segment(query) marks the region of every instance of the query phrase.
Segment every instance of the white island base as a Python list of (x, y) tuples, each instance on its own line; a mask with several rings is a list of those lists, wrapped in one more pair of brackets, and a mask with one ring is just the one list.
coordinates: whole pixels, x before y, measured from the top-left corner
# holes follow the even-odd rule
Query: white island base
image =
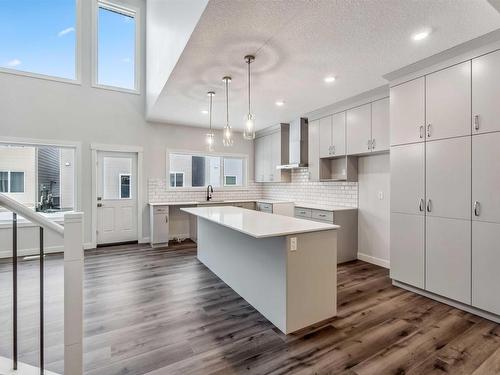
[[(258, 237), (242, 232), (245, 220), (279, 220), (283, 217), (228, 206), (225, 210), (227, 220), (227, 208), (234, 218), (233, 209), (251, 212), (251, 218), (241, 217), (237, 229), (224, 222), (223, 214), (202, 217), (203, 208), (186, 208), (185, 211), (198, 216), (198, 259), (286, 335), (336, 315), (336, 250), (337, 239), (336, 226), (326, 229), (322, 227), (302, 233), (267, 235)], [(297, 250), (290, 250), (293, 237), (297, 242)], [(298, 220), (300, 225), (305, 220), (286, 217), (286, 220)]]

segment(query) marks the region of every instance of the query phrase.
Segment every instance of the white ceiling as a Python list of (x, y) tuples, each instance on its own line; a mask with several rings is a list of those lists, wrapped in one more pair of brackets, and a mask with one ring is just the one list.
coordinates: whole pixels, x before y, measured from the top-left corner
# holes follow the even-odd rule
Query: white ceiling
[[(214, 127), (223, 127), (225, 115), (224, 85), (221, 78), (228, 74), (234, 78), (230, 86), (230, 125), (236, 129), (242, 129), (247, 111), (247, 88), (245, 55), (251, 53), (257, 55), (252, 67), (252, 105), (258, 130), (280, 122), (287, 122), (300, 115), (386, 84), (382, 75), (499, 28), (500, 14), (485, 0), (317, 0), (313, 1), (295, 0), (272, 1), (258, 0), (211, 0), (202, 16), (158, 100), (149, 113), (149, 119), (168, 123), (195, 126), (208, 126), (208, 116), (200, 112), (208, 106), (207, 91), (215, 90), (214, 113)], [(424, 27), (431, 27), (433, 31), (429, 38), (418, 43), (412, 40), (411, 35)], [(331, 74), (338, 78), (334, 83), (326, 84), (322, 79)], [(278, 99), (286, 101), (284, 106), (278, 107), (274, 104)]]

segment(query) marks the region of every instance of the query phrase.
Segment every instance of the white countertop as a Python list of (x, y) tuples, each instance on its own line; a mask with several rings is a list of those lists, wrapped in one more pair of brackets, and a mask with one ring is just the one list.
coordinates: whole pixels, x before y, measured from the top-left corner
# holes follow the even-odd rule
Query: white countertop
[(293, 201), (289, 200), (262, 199), (237, 199), (219, 200), (215, 199), (210, 201), (202, 200), (204, 201), (177, 201), (155, 202), (149, 202), (149, 206), (183, 206), (196, 205), (217, 204), (238, 203), (242, 203), (257, 202), (270, 204), (289, 203), (293, 203)]
[(250, 210), (229, 206), (191, 207), (181, 208), (181, 210), (194, 215), (232, 229), (238, 231), (256, 238), (261, 238), (281, 236), (303, 233), (337, 229), (341, 226), (273, 214)]
[(353, 207), (339, 206), (324, 204), (319, 203), (315, 203), (295, 202), (295, 207), (314, 209), (318, 210), (331, 211), (336, 211), (353, 210), (357, 210), (357, 208)]

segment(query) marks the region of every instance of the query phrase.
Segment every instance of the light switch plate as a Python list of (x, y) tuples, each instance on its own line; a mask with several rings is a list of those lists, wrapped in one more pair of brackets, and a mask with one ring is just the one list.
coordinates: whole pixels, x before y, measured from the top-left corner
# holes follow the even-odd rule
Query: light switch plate
[(290, 240), (290, 251), (296, 251), (297, 249), (297, 237), (291, 237)]
[(378, 194), (378, 198), (379, 200), (383, 200), (384, 198), (384, 196), (383, 191), (379, 191)]

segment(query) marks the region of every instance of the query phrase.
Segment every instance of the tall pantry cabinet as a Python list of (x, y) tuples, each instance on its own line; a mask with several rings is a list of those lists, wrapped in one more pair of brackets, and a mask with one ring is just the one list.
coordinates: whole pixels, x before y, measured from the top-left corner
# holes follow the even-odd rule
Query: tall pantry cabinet
[(500, 184), (500, 112), (496, 100), (500, 94), (500, 52), (497, 51), (426, 75), (392, 87), (390, 95), (391, 141), (391, 277), (395, 280), (500, 316), (500, 294), (497, 289), (500, 284), (500, 218), (500, 200), (497, 195)]

